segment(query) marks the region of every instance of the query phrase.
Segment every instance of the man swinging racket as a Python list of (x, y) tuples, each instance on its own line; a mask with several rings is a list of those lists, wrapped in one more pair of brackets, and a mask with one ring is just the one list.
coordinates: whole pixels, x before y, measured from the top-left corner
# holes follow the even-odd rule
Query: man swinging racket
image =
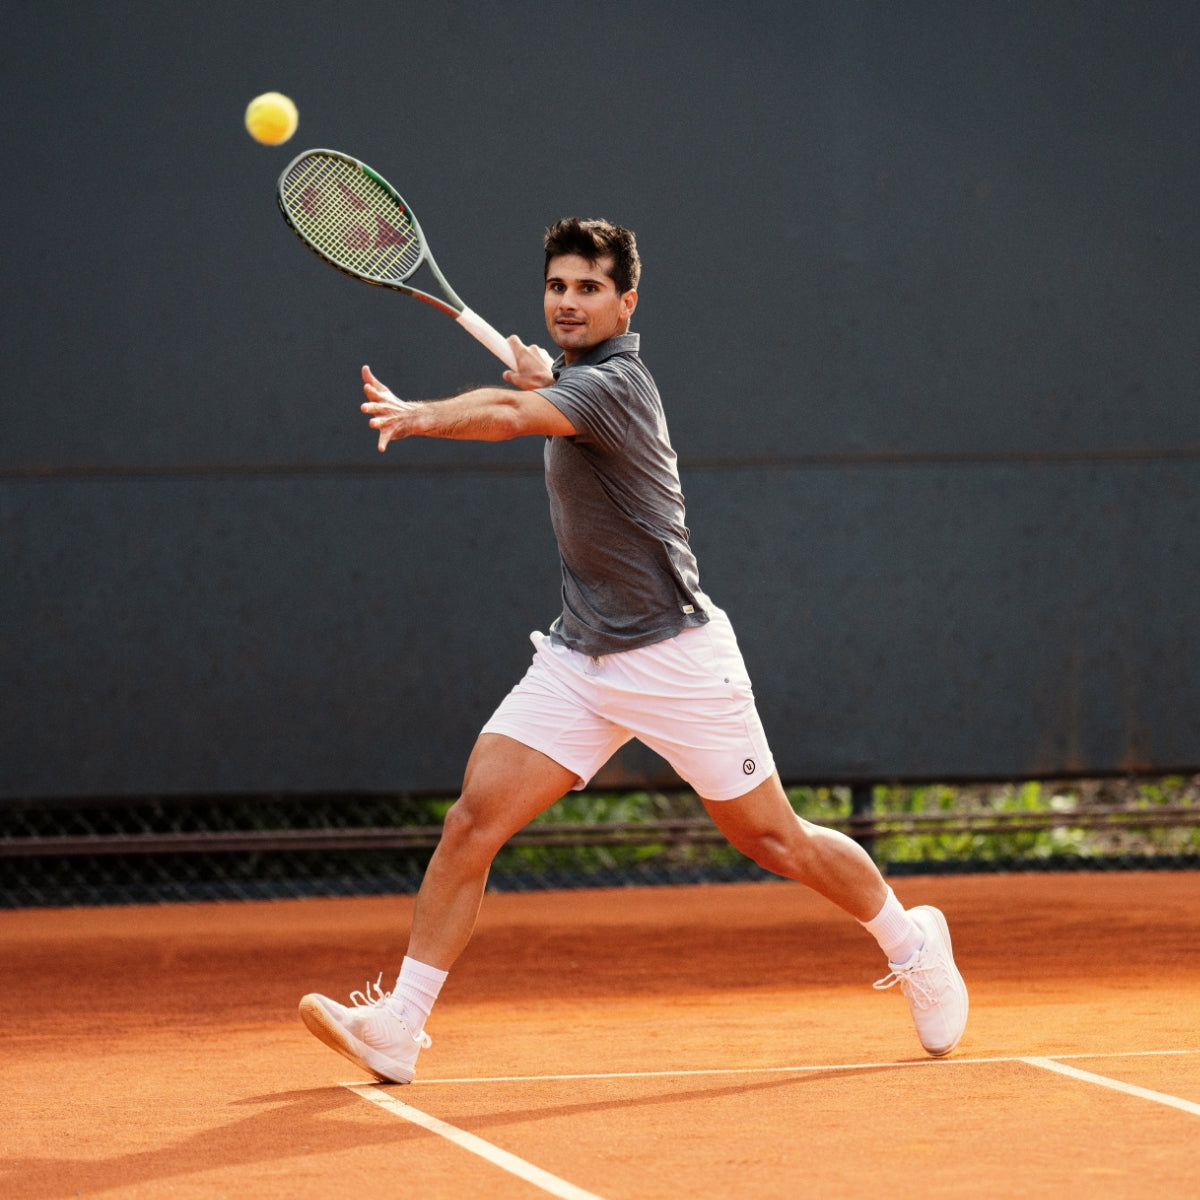
[(446, 400), (403, 402), (363, 367), (365, 411), (384, 451), (388, 442), (414, 436), (495, 441), (530, 435), (545, 437), (545, 475), (561, 562), (563, 609), (546, 634), (533, 633), (534, 657), (526, 674), (485, 725), (468, 759), (461, 795), (449, 812), (417, 897), (406, 954), (394, 990), (354, 993), (350, 1007), (313, 993), (299, 1007), (306, 1026), (323, 1042), (381, 1079), (408, 1084), (421, 1048), (431, 1045), (424, 1026), (447, 973), (471, 937), (492, 859), (509, 838), (572, 789), (581, 789), (621, 745), (634, 736), (661, 755), (698, 794), (712, 820), (735, 847), (764, 868), (815, 889), (863, 925), (888, 957), (891, 973), (874, 986), (901, 986), (925, 1051), (939, 1057), (956, 1047), (966, 1027), (968, 1000), (942, 912), (926, 905), (906, 911), (864, 850), (850, 838), (797, 817), (786, 798), (758, 715), (750, 682), (729, 619), (700, 588), (697, 564), (688, 544), (683, 498), (659, 392), (639, 356), (639, 335), (629, 332), (641, 269), (633, 233), (605, 221), (570, 218), (553, 225), (545, 234), (545, 321), (559, 358), (509, 337), (516, 365), (502, 376), (510, 386), (477, 388)]

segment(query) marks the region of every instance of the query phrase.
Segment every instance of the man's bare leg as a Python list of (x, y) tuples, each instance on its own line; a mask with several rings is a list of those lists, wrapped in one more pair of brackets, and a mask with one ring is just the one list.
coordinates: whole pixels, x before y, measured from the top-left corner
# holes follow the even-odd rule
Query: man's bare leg
[(920, 1041), (929, 1053), (939, 1057), (952, 1051), (964, 1033), (969, 1007), (968, 991), (956, 966), (946, 921), (940, 910), (925, 905), (905, 911), (865, 850), (844, 834), (809, 823), (794, 813), (776, 774), (749, 793), (733, 801), (703, 802), (710, 816), (732, 844), (765, 869), (807, 885), (852, 915), (872, 934), (889, 957), (892, 972), (874, 986), (885, 989), (898, 984), (907, 999)]
[(889, 888), (869, 855), (848, 836), (803, 820), (793, 811), (776, 772), (752, 791), (732, 801), (704, 801), (705, 809), (721, 831), (735, 847), (765, 869), (807, 885), (863, 923), (875, 917), (886, 900)]
[(578, 776), (543, 754), (501, 734), (481, 734), (467, 763), (461, 796), (447, 813), (440, 842), (432, 857), (419, 890), (410, 933), (408, 956), (446, 972), (468, 943), (473, 931), (493, 858), (506, 841), (575, 786)]
[(394, 992), (383, 992), (377, 985), (349, 1006), (312, 992), (301, 1000), (300, 1014), (308, 1029), (326, 1045), (380, 1078), (399, 1083), (411, 1082), (420, 1050), (431, 1043), (423, 1028), (448, 969), (465, 947), (473, 931), (492, 859), (507, 839), (560, 798), (576, 781), (576, 776), (542, 754), (502, 735), (482, 734), (467, 763), (462, 794), (447, 814), (441, 839), (430, 862), (417, 899), (408, 950)]

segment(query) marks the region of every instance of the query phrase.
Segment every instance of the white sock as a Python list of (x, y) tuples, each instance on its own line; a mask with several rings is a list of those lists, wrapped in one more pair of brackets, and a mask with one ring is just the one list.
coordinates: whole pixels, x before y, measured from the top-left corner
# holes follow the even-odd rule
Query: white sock
[(448, 973), (405, 956), (394, 993), (401, 1001), (401, 1014), (411, 1034), (415, 1037), (421, 1033)]
[(876, 940), (892, 965), (904, 965), (923, 947), (924, 934), (918, 925), (913, 921), (889, 887), (886, 900), (880, 911), (871, 921), (859, 922)]

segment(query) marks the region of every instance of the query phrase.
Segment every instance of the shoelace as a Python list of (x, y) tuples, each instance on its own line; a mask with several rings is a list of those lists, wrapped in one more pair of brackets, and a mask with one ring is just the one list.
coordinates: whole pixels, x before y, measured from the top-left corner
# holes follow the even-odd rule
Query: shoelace
[[(382, 973), (381, 971), (374, 985), (367, 981), (365, 993), (357, 990), (350, 994), (350, 998), (356, 1007), (370, 1007), (380, 1005), (391, 997), (392, 992), (384, 992), (381, 986)], [(371, 994), (372, 990), (376, 993), (373, 998)]]
[[(379, 1007), (384, 1005), (392, 998), (393, 992), (385, 991), (381, 988), (382, 971), (373, 985), (369, 982), (365, 986), (365, 992), (356, 990), (349, 995), (355, 1007)], [(423, 1029), (420, 1034), (413, 1039), (423, 1048), (428, 1048), (432, 1043), (432, 1039)]]
[(921, 1008), (927, 1008), (937, 1002), (937, 989), (930, 978), (934, 965), (923, 966), (920, 962), (921, 956), (919, 952), (917, 958), (912, 964), (893, 968), (890, 974), (874, 983), (873, 987), (878, 990), (887, 990), (899, 984), (906, 996)]

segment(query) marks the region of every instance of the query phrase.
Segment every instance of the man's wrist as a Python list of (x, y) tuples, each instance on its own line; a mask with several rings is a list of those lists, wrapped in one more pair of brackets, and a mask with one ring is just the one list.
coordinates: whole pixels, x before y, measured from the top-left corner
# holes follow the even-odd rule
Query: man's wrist
[(437, 423), (436, 403), (424, 401), (413, 402), (413, 431), (416, 436), (427, 436), (435, 430)]

